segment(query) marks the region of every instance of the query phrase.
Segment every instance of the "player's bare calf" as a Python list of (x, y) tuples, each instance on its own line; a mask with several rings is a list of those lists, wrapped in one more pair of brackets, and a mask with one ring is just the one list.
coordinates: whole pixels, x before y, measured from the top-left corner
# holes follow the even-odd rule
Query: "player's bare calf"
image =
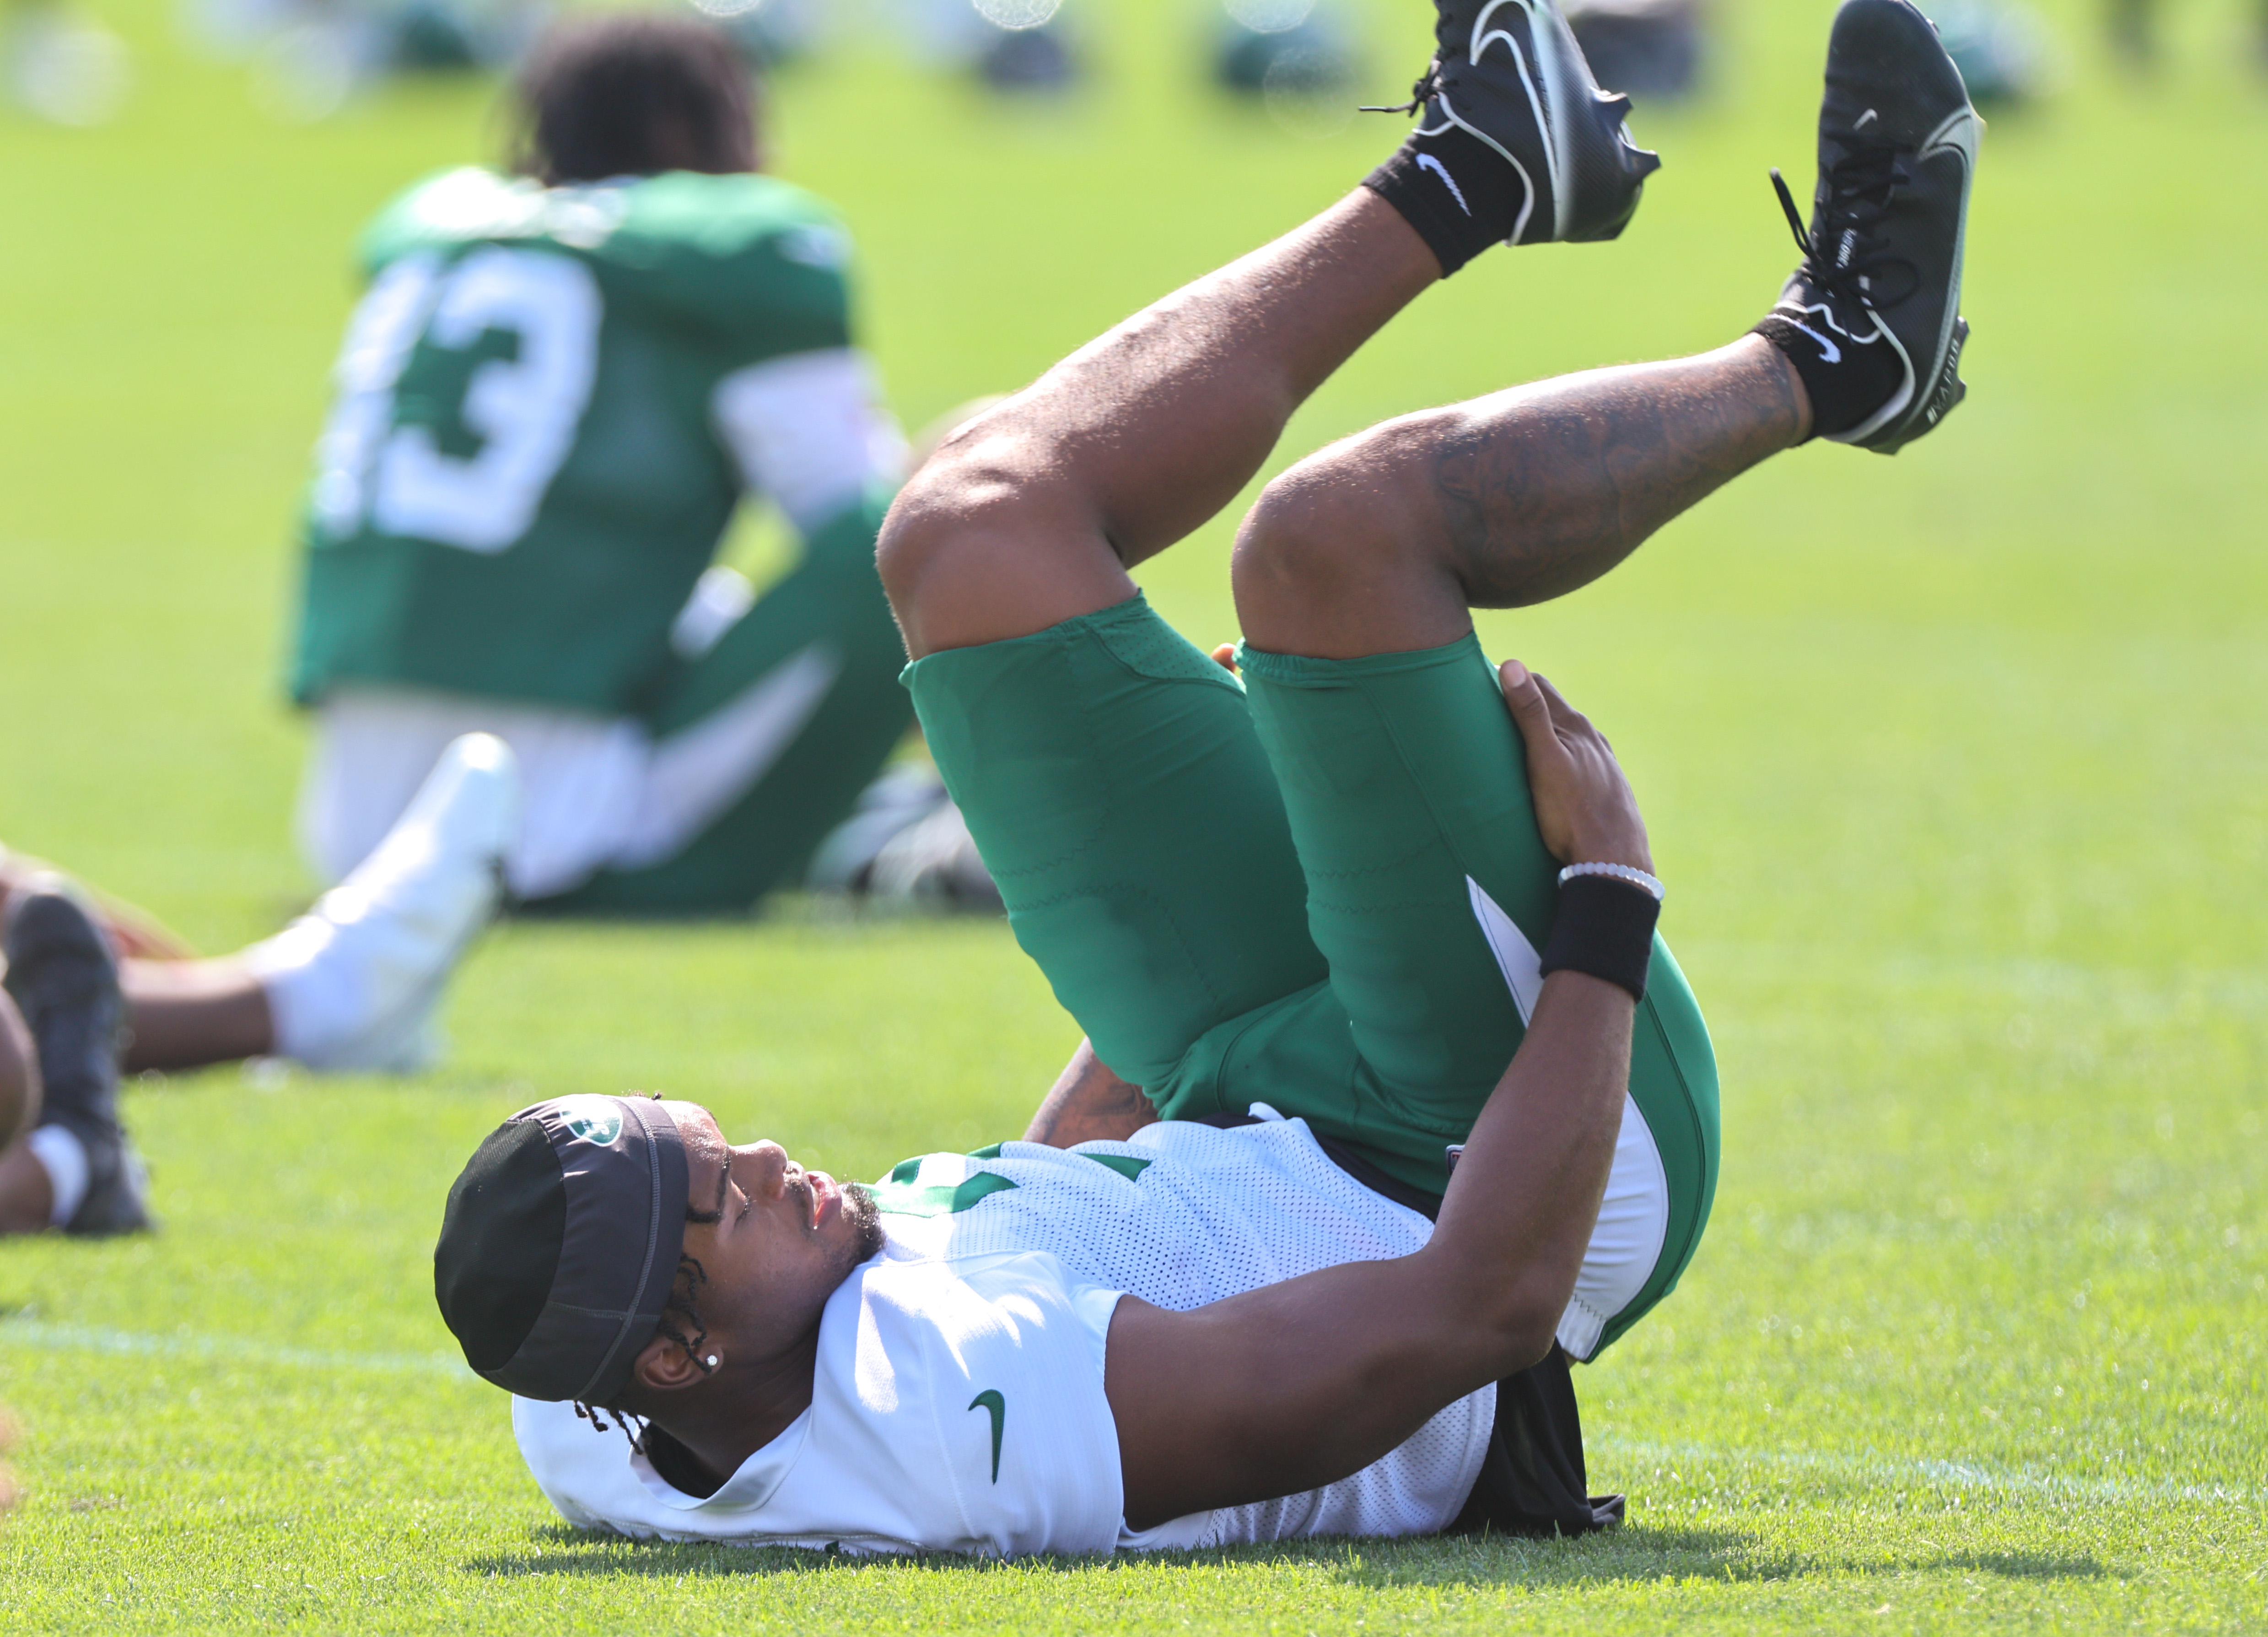
[(1761, 339), (1751, 337), (1695, 358), (1588, 372), (1388, 422), (1312, 455), (1271, 482), (1241, 527), (1233, 568), (1240, 620), (1248, 642), (1262, 649), (1328, 658), (1437, 647), (1471, 630), (1469, 608), (1522, 607), (1565, 594), (1609, 571), (1660, 527), (1755, 463), (1801, 440), (1808, 430), (1808, 402), (1793, 369)]
[(1174, 543), (1213, 515), (1251, 479), (1298, 405), (1392, 315), (1440, 277), (1440, 266), (1411, 226), (1374, 194), (1359, 190), (1300, 228), (1144, 310), (1049, 371), (1041, 380), (954, 433), (905, 487), (885, 523), (879, 547), (882, 577), (912, 655), (1021, 636), (1126, 600), (1135, 590), (1126, 569)]

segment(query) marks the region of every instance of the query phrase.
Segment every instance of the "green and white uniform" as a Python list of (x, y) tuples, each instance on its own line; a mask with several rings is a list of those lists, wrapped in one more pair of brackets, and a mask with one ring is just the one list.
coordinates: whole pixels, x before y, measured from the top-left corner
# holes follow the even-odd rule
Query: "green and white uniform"
[[(1427, 651), (1331, 661), (1245, 650), (1233, 677), (1174, 631), (1139, 597), (1027, 637), (926, 655), (906, 672), (931, 750), (1003, 897), (1014, 932), (1111, 1070), (1143, 1088), (1165, 1118), (1199, 1119), (1264, 1102), (1410, 1187), (1439, 1196), (1447, 1184), (1446, 1145), (1462, 1142), (1522, 1039), (1556, 899), (1557, 866), (1537, 835), (1517, 734), (1475, 638)], [(1574, 1359), (1591, 1359), (1670, 1292), (1699, 1242), (1713, 1196), (1719, 1150), (1716, 1066), (1699, 1007), (1666, 945), (1658, 940), (1635, 1032), (1617, 1186), (1599, 1221), (1625, 1242), (1614, 1264), (1635, 1282), (1579, 1287), (1560, 1339)]]
[[(893, 677), (901, 650), (873, 564), (873, 541), (903, 451), (852, 338), (846, 232), (819, 200), (773, 178), (676, 173), (557, 189), (467, 167), (419, 183), (379, 215), (360, 247), (370, 285), (346, 336), (306, 519), (306, 591), (291, 689), (323, 723), (302, 817), (319, 868), (335, 876), (384, 833), (448, 736), (485, 727), (513, 741), (526, 780), (526, 836), (512, 869), (520, 893), (628, 909), (742, 906), (799, 864), (876, 771), (909, 720)], [(734, 507), (752, 493), (770, 496), (804, 538), (802, 563), (749, 609), (709, 570)]]
[(1125, 1526), (1117, 1429), (1104, 1390), (1109, 1321), (1122, 1294), (1182, 1312), (1334, 1265), (1411, 1255), (1431, 1237), (1425, 1217), (1366, 1188), (1329, 1160), (1301, 1122), (1277, 1119), (1234, 1130), (1160, 1121), (1123, 1142), (1089, 1142), (1069, 1150), (1011, 1141), (968, 1155), (936, 1154), (902, 1162), (875, 1190), (888, 1242), (828, 1299), (820, 1319), (812, 1406), (705, 1499), (684, 1493), (621, 1436), (599, 1437), (571, 1405), (513, 1400), (514, 1433), (536, 1481), (568, 1522), (638, 1537), (995, 1555), (1222, 1545), (1322, 1535), (1410, 1536), (1440, 1531), (1459, 1515), (1480, 1472), (1498, 1407), (1494, 1384), (1446, 1405), (1396, 1449), (1338, 1482), (1289, 1496), (1187, 1515), (1140, 1533)]

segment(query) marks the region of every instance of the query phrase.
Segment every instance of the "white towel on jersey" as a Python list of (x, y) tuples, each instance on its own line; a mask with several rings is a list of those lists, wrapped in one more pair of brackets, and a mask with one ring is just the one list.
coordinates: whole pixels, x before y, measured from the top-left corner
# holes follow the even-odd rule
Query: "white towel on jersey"
[(1094, 1142), (1067, 1151), (1023, 1143), (905, 1161), (875, 1187), (890, 1240), (841, 1287), (822, 1311), (813, 1406), (705, 1501), (674, 1490), (620, 1435), (600, 1436), (568, 1405), (514, 1400), (514, 1429), (537, 1483), (569, 1523), (648, 1537), (1005, 1555), (1219, 1545), (1314, 1535), (1398, 1536), (1438, 1531), (1460, 1511), (1478, 1471), (1495, 1417), (1493, 1385), (1448, 1405), (1395, 1451), (1339, 1483), (1281, 1499), (1190, 1515), (1136, 1536), (1124, 1529), (1116, 1428), (1102, 1390), (1108, 1318), (1121, 1293), (1182, 1311), (1330, 1265), (1410, 1254), (1431, 1235), (1428, 1220), (1358, 1184), (1323, 1154), (1301, 1120), (1223, 1130), (1175, 1121), (1150, 1125), (1127, 1142)]

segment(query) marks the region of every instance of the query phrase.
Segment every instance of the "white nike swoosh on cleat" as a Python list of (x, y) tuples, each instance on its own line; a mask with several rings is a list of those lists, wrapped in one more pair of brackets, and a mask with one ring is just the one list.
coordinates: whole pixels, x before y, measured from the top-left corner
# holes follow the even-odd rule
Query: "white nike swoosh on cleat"
[(1842, 354), (1840, 348), (1826, 336), (1805, 325), (1788, 320), (1791, 326), (1813, 339), (1821, 346), (1825, 361), (1831, 364), (1841, 361)]
[(1420, 154), (1416, 160), (1420, 169), (1430, 169), (1439, 175), (1451, 192), (1455, 201), (1469, 218), (1473, 214), (1462, 191), (1447, 168), (1434, 155)]
[[(1553, 240), (1565, 237), (1573, 203), (1565, 180), (1572, 166), (1572, 136), (1551, 119), (1537, 82), (1540, 75), (1550, 79), (1557, 65), (1554, 41), (1550, 30), (1540, 24), (1541, 0), (1491, 0), (1476, 20), (1468, 54), (1476, 64), (1483, 61), (1491, 44), (1501, 43), (1511, 55), (1514, 70), (1528, 100), (1543, 147), (1545, 167), (1553, 195), (1554, 223)], [(1538, 60), (1532, 65), (1516, 36), (1507, 29), (1490, 27), (1494, 13), (1507, 6), (1526, 13)], [(1509, 242), (1520, 241), (1535, 200), (1534, 184), (1526, 169), (1502, 144), (1491, 142), (1519, 171), (1528, 190)]]

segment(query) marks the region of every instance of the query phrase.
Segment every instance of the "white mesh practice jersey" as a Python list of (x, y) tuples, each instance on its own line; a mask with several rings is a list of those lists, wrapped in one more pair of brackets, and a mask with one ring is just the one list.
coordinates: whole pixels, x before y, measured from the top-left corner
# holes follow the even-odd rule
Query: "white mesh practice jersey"
[(601, 1437), (568, 1405), (514, 1401), (515, 1432), (538, 1483), (569, 1522), (641, 1537), (1001, 1554), (1231, 1544), (1311, 1535), (1405, 1535), (1438, 1531), (1458, 1514), (1477, 1474), (1494, 1419), (1493, 1385), (1451, 1405), (1382, 1460), (1334, 1485), (1273, 1501), (1190, 1515), (1136, 1536), (1124, 1529), (1116, 1434), (1103, 1388), (1107, 1326), (1120, 1294), (1182, 1311), (1331, 1265), (1407, 1255), (1425, 1243), (1431, 1223), (1358, 1184), (1324, 1155), (1302, 1121), (1285, 1120), (1226, 1130), (1174, 1121), (1150, 1125), (1127, 1142), (1093, 1142), (1066, 1150), (1013, 1141), (969, 1155), (934, 1154), (902, 1163), (875, 1187), (889, 1242), (833, 1295), (822, 1314), (813, 1407), (706, 1501), (676, 1492), (621, 1436)]

